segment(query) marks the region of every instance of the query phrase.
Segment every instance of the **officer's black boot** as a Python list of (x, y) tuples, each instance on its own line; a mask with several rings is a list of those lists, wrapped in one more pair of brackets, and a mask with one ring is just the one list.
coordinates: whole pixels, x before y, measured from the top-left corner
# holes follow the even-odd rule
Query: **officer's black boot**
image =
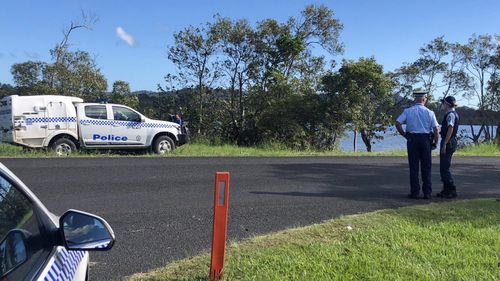
[(456, 188), (453, 184), (452, 186), (450, 186), (448, 190), (442, 197), (448, 199), (452, 199), (457, 197), (458, 196), (456, 190)]
[(442, 191), (436, 194), (437, 197), (441, 197), (442, 198), (447, 197), (445, 196), (449, 193), (450, 189), (448, 185), (444, 184), (443, 187)]

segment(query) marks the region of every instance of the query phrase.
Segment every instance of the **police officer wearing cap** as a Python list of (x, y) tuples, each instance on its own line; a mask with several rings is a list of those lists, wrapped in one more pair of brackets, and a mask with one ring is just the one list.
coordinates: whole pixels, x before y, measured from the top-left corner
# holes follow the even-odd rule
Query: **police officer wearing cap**
[[(423, 199), (431, 199), (432, 190), (431, 175), (432, 158), (431, 153), (432, 149), (435, 149), (438, 141), (438, 124), (434, 112), (425, 107), (427, 99), (427, 92), (423, 91), (415, 91), (413, 94), (415, 102), (413, 106), (406, 108), (396, 121), (396, 127), (399, 133), (407, 139), (407, 149), (410, 172), (410, 184), (411, 188), (408, 197), (414, 199), (418, 199), (420, 191), (419, 171), (421, 168)], [(402, 124), (406, 124), (406, 132), (402, 129)]]
[(441, 99), (441, 108), (446, 112), (441, 125), (440, 162), (440, 172), (441, 180), (443, 183), (443, 190), (436, 196), (450, 199), (457, 197), (456, 188), (450, 170), (452, 156), (457, 147), (457, 142), (456, 137), (459, 125), (459, 117), (455, 109), (457, 105), (455, 97), (447, 96), (443, 99)]

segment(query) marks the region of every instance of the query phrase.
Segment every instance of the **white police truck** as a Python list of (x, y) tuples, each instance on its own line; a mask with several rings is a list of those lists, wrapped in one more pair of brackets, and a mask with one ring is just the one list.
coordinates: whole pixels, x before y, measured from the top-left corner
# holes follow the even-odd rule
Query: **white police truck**
[(79, 98), (67, 96), (48, 95), (28, 96), (11, 95), (0, 100), (0, 141), (32, 148), (51, 148), (59, 155), (67, 155), (79, 149), (141, 149), (150, 148), (153, 152), (161, 154), (174, 150), (178, 146), (186, 143), (188, 139), (186, 131), (177, 123), (150, 119), (133, 109), (123, 105), (115, 104), (85, 103)]

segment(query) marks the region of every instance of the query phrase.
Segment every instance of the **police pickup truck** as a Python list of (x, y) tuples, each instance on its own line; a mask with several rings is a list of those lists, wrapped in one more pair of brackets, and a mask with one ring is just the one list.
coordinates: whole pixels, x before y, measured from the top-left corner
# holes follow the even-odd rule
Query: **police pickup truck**
[(25, 96), (11, 95), (0, 100), (0, 141), (32, 148), (52, 148), (58, 156), (68, 155), (79, 149), (142, 149), (149, 148), (154, 152), (160, 154), (172, 151), (175, 147), (186, 143), (188, 139), (187, 135), (181, 126), (173, 122), (163, 121), (150, 119), (133, 109), (123, 105), (115, 104), (84, 103), (82, 99), (74, 97), (50, 95)]

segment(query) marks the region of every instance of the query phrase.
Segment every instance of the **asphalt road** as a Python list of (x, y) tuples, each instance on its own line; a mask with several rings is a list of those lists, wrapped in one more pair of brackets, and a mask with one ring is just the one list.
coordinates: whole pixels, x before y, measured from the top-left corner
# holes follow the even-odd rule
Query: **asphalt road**
[[(405, 199), (410, 187), (406, 158), (376, 157), (252, 158), (119, 158), (25, 159), (4, 159), (0, 160), (30, 187), (51, 211), (58, 215), (71, 208), (92, 212), (105, 218), (114, 229), (118, 241), (110, 252), (91, 254), (91, 280), (120, 280), (125, 276), (162, 266), (172, 261), (210, 250), (214, 179), (215, 171), (227, 171), (231, 172), (228, 239), (239, 240), (250, 236), (319, 222), (342, 215), (423, 203), (428, 201)], [(453, 164), (460, 199), (486, 197), (500, 197), (500, 157), (456, 157)], [(438, 159), (434, 159), (433, 178), (434, 192), (440, 190)]]

